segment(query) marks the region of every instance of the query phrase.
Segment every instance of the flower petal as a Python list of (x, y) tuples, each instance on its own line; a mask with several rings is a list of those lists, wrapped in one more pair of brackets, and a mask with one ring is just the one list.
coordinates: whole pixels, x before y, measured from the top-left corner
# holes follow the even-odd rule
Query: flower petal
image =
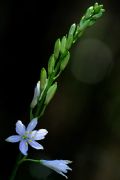
[(16, 132), (20, 135), (24, 135), (25, 131), (25, 127), (23, 123), (19, 120), (18, 120), (16, 124)]
[(65, 160), (40, 160), (41, 164), (42, 164), (50, 168), (58, 173), (62, 175), (67, 179), (68, 177), (63, 173), (67, 173), (67, 170), (73, 170), (67, 165), (65, 164), (71, 163), (71, 161)]
[(27, 155), (28, 147), (28, 142), (27, 144), (26, 140), (22, 140), (19, 145), (19, 148), (21, 152), (23, 155)]
[(30, 141), (27, 142), (34, 148), (37, 149), (44, 149), (43, 146), (35, 141), (30, 140)]
[(41, 140), (45, 138), (45, 135), (49, 132), (45, 129), (41, 129), (39, 130), (35, 133), (34, 134), (34, 140)]
[(67, 170), (73, 170), (66, 164), (71, 163), (71, 161), (65, 160), (56, 160), (56, 164), (58, 164), (59, 170), (60, 170), (65, 173), (67, 173)]
[(40, 93), (40, 81), (38, 81), (36, 86), (35, 89), (34, 93), (34, 97), (39, 97)]
[(69, 178), (64, 174), (65, 173), (55, 171), (58, 173), (63, 176), (67, 179)]
[(38, 122), (37, 119), (39, 118), (35, 118), (33, 119), (32, 119), (30, 123), (29, 123), (27, 127), (27, 131), (29, 131), (29, 132), (33, 130), (36, 126)]
[(5, 140), (8, 142), (15, 143), (20, 141), (21, 140), (21, 136), (17, 135), (13, 135), (9, 137)]
[(69, 164), (73, 162), (69, 160), (58, 160), (65, 164)]
[(34, 138), (37, 132), (37, 130), (33, 130), (35, 131), (31, 131), (28, 135), (28, 138), (31, 140), (36, 140)]

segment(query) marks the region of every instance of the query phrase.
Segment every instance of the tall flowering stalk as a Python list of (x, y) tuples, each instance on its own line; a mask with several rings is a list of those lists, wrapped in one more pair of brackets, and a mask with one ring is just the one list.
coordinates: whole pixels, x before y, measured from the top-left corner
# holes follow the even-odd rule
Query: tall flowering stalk
[(75, 44), (77, 40), (81, 37), (87, 28), (91, 26), (102, 16), (105, 11), (103, 8), (103, 5), (98, 5), (100, 4), (96, 3), (94, 5), (88, 8), (78, 24), (72, 24), (67, 35), (63, 36), (61, 39), (57, 39), (55, 43), (53, 52), (49, 59), (48, 64), (48, 69), (42, 68), (40, 74), (40, 78), (37, 83), (34, 91), (34, 95), (30, 105), (30, 121), (27, 127), (27, 129), (24, 125), (20, 120), (17, 121), (16, 126), (16, 131), (17, 135), (13, 135), (7, 138), (6, 141), (9, 142), (14, 143), (19, 142), (19, 146), (20, 154), (12, 174), (10, 178), (10, 180), (14, 180), (16, 175), (17, 170), (20, 164), (26, 161), (30, 161), (36, 163), (41, 164), (53, 170), (62, 175), (66, 178), (69, 178), (64, 174), (66, 174), (68, 170), (73, 170), (67, 165), (72, 162), (68, 160), (38, 160), (26, 158), (28, 157), (28, 145), (32, 146), (35, 149), (39, 150), (43, 149), (43, 146), (37, 142), (37, 140), (41, 140), (45, 138), (45, 137), (48, 132), (46, 129), (34, 130), (34, 129), (37, 125), (38, 121), (44, 113), (45, 110), (47, 106), (55, 95), (57, 88), (57, 78), (59, 77), (66, 67), (69, 61), (70, 57), (70, 50), (73, 44)]

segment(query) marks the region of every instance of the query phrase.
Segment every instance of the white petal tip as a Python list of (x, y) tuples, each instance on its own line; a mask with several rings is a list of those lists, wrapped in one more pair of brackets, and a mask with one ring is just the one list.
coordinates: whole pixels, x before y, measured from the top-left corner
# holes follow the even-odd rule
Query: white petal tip
[(68, 160), (64, 160), (66, 163), (67, 164), (73, 163), (73, 161)]
[(72, 169), (70, 167), (68, 170), (72, 171)]

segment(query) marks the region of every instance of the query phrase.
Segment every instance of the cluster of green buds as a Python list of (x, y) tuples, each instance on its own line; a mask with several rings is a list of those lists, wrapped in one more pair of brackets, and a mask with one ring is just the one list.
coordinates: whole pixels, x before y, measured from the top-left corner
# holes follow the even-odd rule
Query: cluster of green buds
[(94, 6), (89, 7), (86, 11), (84, 15), (80, 21), (80, 22), (77, 26), (76, 33), (75, 31), (74, 38), (74, 44), (78, 38), (83, 34), (86, 29), (94, 24), (95, 24), (96, 21), (102, 16), (105, 11), (105, 8), (104, 10), (103, 5), (99, 5), (98, 3), (95, 3)]
[(98, 19), (102, 16), (105, 11), (103, 8), (103, 5), (99, 5), (98, 3), (95, 3), (94, 6), (89, 7), (84, 15), (81, 19), (79, 24), (76, 25), (75, 23), (71, 25), (68, 34), (67, 34), (60, 39), (59, 37), (55, 43), (53, 53), (50, 57), (48, 62), (48, 66), (47, 70), (44, 68), (42, 68), (40, 75), (40, 92), (38, 96), (37, 94), (37, 102), (35, 107), (31, 107), (31, 118), (34, 117), (40, 117), (44, 112), (46, 107), (54, 96), (55, 93), (57, 89), (57, 84), (56, 80), (60, 75), (62, 72), (66, 67), (69, 61), (70, 57), (70, 49), (72, 46), (84, 32), (87, 28), (93, 25), (96, 21)]

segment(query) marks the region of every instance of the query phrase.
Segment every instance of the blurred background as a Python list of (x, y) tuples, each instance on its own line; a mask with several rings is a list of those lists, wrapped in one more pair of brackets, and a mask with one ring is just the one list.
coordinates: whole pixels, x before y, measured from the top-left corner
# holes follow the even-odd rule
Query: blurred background
[[(99, 1), (99, 3), (103, 3), (106, 10), (104, 17), (99, 20), (94, 26), (87, 30), (78, 43), (71, 49), (71, 60), (67, 68), (58, 81), (58, 90), (54, 98), (47, 109), (44, 116), (39, 123), (38, 128), (46, 128), (49, 132), (45, 140), (40, 142), (44, 147), (44, 151), (36, 151), (30, 147), (30, 157), (46, 159), (68, 159), (73, 160), (72, 169), (74, 170), (68, 174), (70, 180), (120, 180), (120, 39), (120, 17), (119, 2), (104, 0)], [(65, 35), (68, 31), (71, 24), (75, 22), (79, 23), (80, 18), (88, 7), (94, 4), (97, 1), (79, 0), (35, 1), (27, 0), (15, 1), (1, 0), (0, 3), (0, 93), (1, 97), (0, 102), (0, 141), (1, 163), (0, 180), (8, 180), (11, 172), (13, 168), (18, 151), (18, 144), (5, 143), (4, 139), (9, 136), (15, 133), (15, 124), (18, 119), (23, 121), (27, 126), (29, 119), (29, 105), (33, 96), (34, 87), (39, 79), (40, 70), (43, 66), (47, 69), (47, 62), (53, 51), (53, 47), (56, 39)], [(64, 177), (44, 167), (31, 163), (24, 163), (17, 173), (16, 180), (26, 179), (33, 180), (63, 180)]]

